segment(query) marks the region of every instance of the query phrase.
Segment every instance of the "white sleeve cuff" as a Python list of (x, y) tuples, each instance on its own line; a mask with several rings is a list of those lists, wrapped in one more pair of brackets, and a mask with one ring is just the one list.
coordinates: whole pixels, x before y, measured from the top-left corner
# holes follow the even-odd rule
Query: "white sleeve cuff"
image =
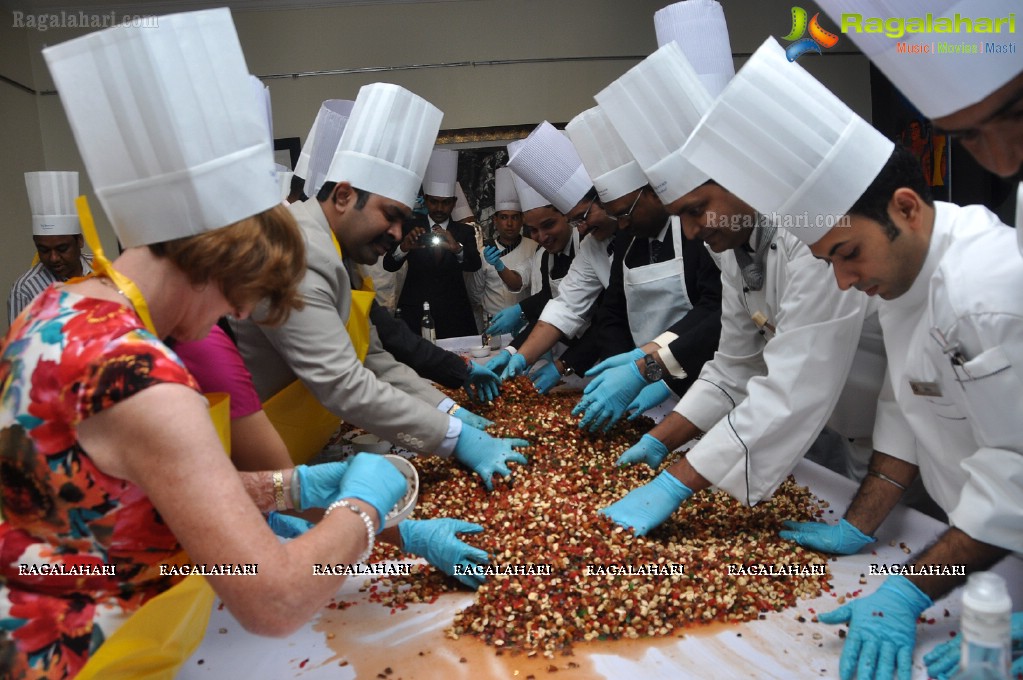
[(438, 446), (436, 450), (437, 455), (447, 458), (451, 457), (453, 453), (459, 437), (462, 431), (463, 424), (461, 420), (453, 416), (449, 416), (449, 421), (447, 431), (444, 438)]
[(687, 373), (673, 355), (668, 346), (662, 345), (657, 354), (668, 371), (670, 375), (679, 379), (683, 379), (687, 377)]
[(704, 432), (708, 432), (718, 421), (734, 408), (733, 403), (723, 391), (715, 385), (704, 380), (697, 379), (682, 397), (673, 410), (683, 416)]
[(666, 331), (661, 334), (652, 340), (653, 343), (659, 345), (660, 348), (665, 348), (672, 342), (678, 338), (678, 335), (670, 331)]
[(456, 402), (450, 397), (446, 397), (436, 406), (437, 410), (447, 413)]
[(394, 251), (392, 252), (392, 256), (395, 260), (400, 261), (404, 260), (408, 254), (402, 250), (399, 243), (399, 245), (395, 247)]

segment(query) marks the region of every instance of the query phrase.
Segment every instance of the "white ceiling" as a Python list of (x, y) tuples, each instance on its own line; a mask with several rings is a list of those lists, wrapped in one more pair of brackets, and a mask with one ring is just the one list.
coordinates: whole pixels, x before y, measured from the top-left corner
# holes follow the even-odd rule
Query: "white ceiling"
[(133, 0), (102, 0), (98, 1), (78, 0), (0, 0), (0, 7), (12, 11), (20, 11), (29, 14), (59, 13), (61, 11), (84, 11), (96, 13), (115, 12), (122, 14), (163, 14), (207, 8), (227, 6), (234, 10), (280, 10), (355, 5), (392, 4), (404, 4), (422, 2), (446, 2), (459, 1), (463, 2), (472, 0), (218, 0), (155, 0), (151, 1)]

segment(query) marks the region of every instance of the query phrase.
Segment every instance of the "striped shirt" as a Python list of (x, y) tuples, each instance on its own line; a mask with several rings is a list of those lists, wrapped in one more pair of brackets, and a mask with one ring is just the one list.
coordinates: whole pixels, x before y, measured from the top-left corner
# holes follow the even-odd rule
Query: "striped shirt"
[[(44, 290), (52, 283), (57, 282), (56, 278), (44, 264), (40, 262), (33, 266), (14, 283), (8, 298), (8, 324), (12, 323), (15, 318)], [(83, 254), (81, 258), (83, 276), (92, 273), (91, 262), (91, 257)]]

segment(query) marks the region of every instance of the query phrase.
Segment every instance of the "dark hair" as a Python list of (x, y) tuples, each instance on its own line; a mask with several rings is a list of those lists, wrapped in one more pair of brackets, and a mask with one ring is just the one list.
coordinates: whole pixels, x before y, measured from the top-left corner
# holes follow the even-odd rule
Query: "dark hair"
[(265, 315), (256, 321), (270, 325), (282, 323), (293, 309), (302, 309), (303, 301), (298, 287), (305, 273), (305, 247), (302, 235), (290, 212), (281, 204), (225, 227), (193, 236), (148, 245), (148, 249), (156, 256), (169, 259), (186, 275), (190, 283), (197, 286), (211, 282), (218, 286), (226, 299), (237, 308), (253, 305), (266, 300)]
[(912, 152), (900, 144), (896, 144), (895, 148), (886, 163), (870, 185), (849, 210), (847, 214), (861, 216), (879, 223), (889, 240), (894, 241), (901, 233), (888, 214), (888, 207), (896, 190), (900, 188), (909, 188), (919, 195), (928, 206), (934, 205), (930, 188), (924, 176), (920, 161)]
[[(338, 183), (328, 181), (322, 185), (316, 196), (316, 200), (321, 203), (326, 202), (330, 197)], [(362, 190), (356, 187), (352, 187), (356, 194), (356, 198), (355, 209), (362, 210), (368, 201), (371, 192)]]
[(580, 201), (590, 201), (596, 198), (598, 194), (595, 186), (591, 186), (591, 187), (582, 198)]

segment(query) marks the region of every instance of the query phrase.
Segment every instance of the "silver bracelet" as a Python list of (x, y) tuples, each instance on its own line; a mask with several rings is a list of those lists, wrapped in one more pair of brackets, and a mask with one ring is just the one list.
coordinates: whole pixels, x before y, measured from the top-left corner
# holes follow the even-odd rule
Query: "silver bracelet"
[(868, 475), (873, 476), (889, 483), (900, 489), (902, 492), (906, 491), (907, 487), (895, 480), (881, 472), (874, 470), (868, 470)]
[(306, 509), (301, 507), (301, 494), (299, 477), (297, 474), (297, 467), (292, 469), (290, 485), (290, 494), (293, 510), (300, 511)]
[(356, 514), (361, 518), (366, 527), (368, 544), (366, 550), (355, 561), (361, 563), (365, 562), (369, 557), (373, 549), (375, 542), (375, 527), (370, 517), (366, 512), (347, 500), (341, 499), (332, 503), (326, 510), (324, 514), (324, 520), (336, 507), (344, 507)]

